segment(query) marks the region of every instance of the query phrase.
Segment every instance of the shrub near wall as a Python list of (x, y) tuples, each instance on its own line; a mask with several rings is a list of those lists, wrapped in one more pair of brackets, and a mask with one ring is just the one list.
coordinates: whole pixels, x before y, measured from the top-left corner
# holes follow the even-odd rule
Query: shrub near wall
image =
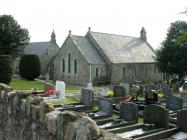
[(10, 84), (9, 83), (11, 82), (13, 73), (13, 61), (11, 56), (7, 55), (0, 55), (0, 83)]
[(19, 68), (19, 72), (21, 77), (28, 80), (33, 80), (39, 76), (40, 76), (41, 72), (41, 66), (39, 57), (37, 55), (33, 55), (31, 54), (29, 55), (23, 55), (20, 61)]

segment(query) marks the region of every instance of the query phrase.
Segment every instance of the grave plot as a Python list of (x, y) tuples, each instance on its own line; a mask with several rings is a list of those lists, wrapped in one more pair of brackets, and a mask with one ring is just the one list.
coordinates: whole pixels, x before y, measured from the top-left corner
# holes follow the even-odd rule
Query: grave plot
[[(92, 110), (93, 95), (92, 90), (86, 89), (83, 88), (81, 91), (81, 96), (80, 103), (66, 104), (64, 104), (54, 105), (54, 108), (61, 111), (68, 110), (72, 110), (78, 112), (82, 112)], [(56, 100), (51, 99), (53, 100), (48, 100), (48, 102), (52, 103)]]
[(163, 107), (159, 105), (149, 105), (145, 108), (144, 117), (144, 124), (139, 124), (123, 127), (111, 129), (108, 129), (108, 131), (116, 134), (117, 135), (122, 137), (123, 138), (134, 138), (146, 135), (151, 134), (162, 131), (169, 128), (169, 111)]
[(88, 112), (88, 116), (95, 120), (100, 119), (102, 119), (112, 117), (113, 113), (112, 109), (113, 105), (113, 103), (112, 99), (106, 98), (101, 98), (103, 97), (99, 98), (98, 103), (98, 111), (92, 112)]
[(187, 138), (187, 118), (186, 120), (187, 116), (187, 110), (182, 110), (178, 112), (178, 117), (177, 124), (178, 122), (178, 127), (169, 129), (167, 130), (161, 131), (150, 135), (142, 136), (136, 138), (133, 140), (146, 140), (144, 139), (150, 140), (148, 139), (153, 140), (167, 140), (165, 139), (171, 140), (169, 139), (174, 140), (172, 139), (177, 140), (186, 140)]
[(112, 119), (108, 119), (96, 121), (97, 125), (101, 128), (108, 129), (121, 127), (134, 124), (137, 123), (138, 117), (138, 109), (136, 104), (128, 102), (123, 102), (121, 103), (120, 104), (120, 117), (118, 118)]

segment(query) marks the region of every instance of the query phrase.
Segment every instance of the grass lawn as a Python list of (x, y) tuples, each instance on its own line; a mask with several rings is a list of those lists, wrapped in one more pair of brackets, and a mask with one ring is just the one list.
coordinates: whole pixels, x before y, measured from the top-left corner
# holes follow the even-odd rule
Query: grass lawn
[[(23, 79), (17, 78), (15, 78), (15, 80), (14, 78), (10, 84), (10, 86), (14, 88), (14, 90), (19, 90), (23, 91), (26, 90), (32, 90), (33, 88), (37, 88), (39, 90), (44, 90), (44, 82), (37, 80), (32, 81), (28, 81)], [(77, 86), (66, 85), (66, 87), (65, 92), (68, 93), (80, 93), (80, 92), (82, 88), (83, 87)]]

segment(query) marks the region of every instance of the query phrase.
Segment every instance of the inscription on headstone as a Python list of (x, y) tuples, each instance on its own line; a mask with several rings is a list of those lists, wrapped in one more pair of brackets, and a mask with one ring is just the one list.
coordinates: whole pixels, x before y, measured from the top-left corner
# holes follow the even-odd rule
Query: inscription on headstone
[(126, 121), (137, 121), (138, 117), (138, 109), (136, 104), (135, 103), (127, 102), (123, 102), (121, 103), (120, 104), (120, 118), (125, 120)]
[(181, 110), (183, 107), (183, 102), (182, 98), (177, 97), (173, 96), (170, 96), (166, 97), (166, 108), (173, 111)]
[(114, 96), (115, 97), (119, 97), (127, 95), (126, 94), (125, 88), (122, 86), (115, 85), (113, 88)]
[(113, 110), (113, 104), (112, 99), (104, 98), (99, 98), (99, 112), (105, 112), (105, 113), (110, 115), (111, 114), (113, 113), (112, 108)]
[(156, 128), (163, 128), (168, 129), (169, 127), (169, 111), (163, 107), (158, 105), (156, 105), (150, 104), (152, 105), (148, 105), (145, 109), (144, 114), (144, 123), (150, 123), (155, 124)]
[(87, 89), (83, 88), (81, 91), (81, 103), (85, 105), (91, 105), (93, 101), (93, 97), (92, 90)]

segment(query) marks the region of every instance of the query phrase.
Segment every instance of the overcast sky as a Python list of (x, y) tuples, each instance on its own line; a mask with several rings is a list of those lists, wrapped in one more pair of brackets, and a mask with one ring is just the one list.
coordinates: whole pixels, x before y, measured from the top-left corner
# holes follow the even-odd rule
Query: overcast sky
[(123, 35), (139, 37), (139, 33), (142, 26), (144, 26), (147, 32), (148, 41), (153, 47), (155, 49), (157, 48), (166, 36), (166, 32), (171, 22), (178, 20), (183, 20), (187, 21), (187, 16), (178, 13), (185, 11), (187, 4), (187, 0), (0, 0), (0, 15), (7, 14), (11, 14), (18, 22), (21, 26), (28, 29), (31, 37), (31, 42), (35, 42), (50, 41), (50, 35), (53, 29), (55, 30), (57, 42), (61, 48), (62, 44), (67, 36), (69, 30), (72, 30), (72, 34), (77, 35), (85, 35), (90, 25), (92, 31)]

